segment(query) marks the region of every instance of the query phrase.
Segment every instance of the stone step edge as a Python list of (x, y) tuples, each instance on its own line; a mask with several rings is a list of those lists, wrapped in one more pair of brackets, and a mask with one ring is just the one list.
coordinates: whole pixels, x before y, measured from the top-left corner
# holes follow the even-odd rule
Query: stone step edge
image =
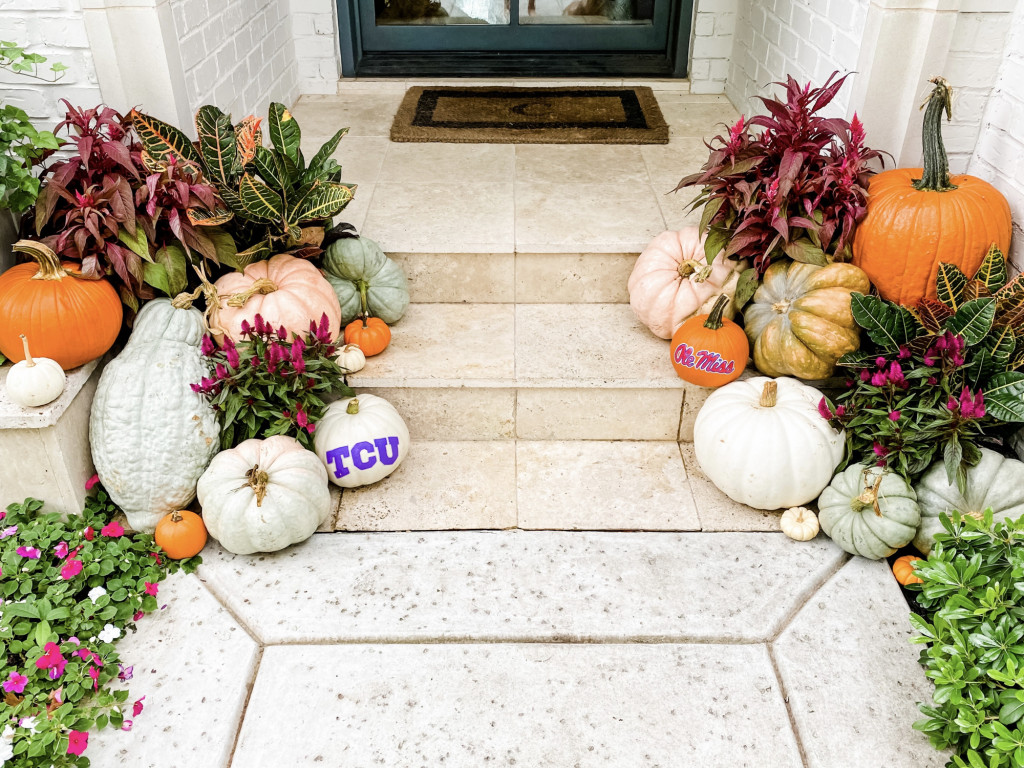
[(663, 390), (667, 389), (700, 390), (704, 389), (678, 378), (644, 379), (474, 379), (461, 378), (443, 379), (375, 377), (359, 378), (358, 374), (351, 374), (348, 378), (348, 384), (358, 391), (360, 388), (373, 389), (397, 388), (412, 389), (581, 389)]

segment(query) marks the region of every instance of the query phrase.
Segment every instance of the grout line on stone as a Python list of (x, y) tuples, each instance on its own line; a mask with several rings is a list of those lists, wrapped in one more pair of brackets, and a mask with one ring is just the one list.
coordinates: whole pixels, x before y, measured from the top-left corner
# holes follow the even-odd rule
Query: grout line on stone
[(239, 718), (228, 760), (227, 767), (232, 768), (242, 729), (256, 681), (261, 665), (264, 652), (264, 647), (261, 643), (258, 648), (255, 663), (247, 685), (247, 689), (245, 698)]
[(207, 580), (200, 575), (198, 570), (194, 575), (204, 589), (216, 600), (223, 610), (229, 614), (232, 618), (261, 649), (266, 644), (249, 625), (229, 604)]
[(772, 642), (768, 642), (766, 646), (767, 652), (774, 675), (775, 675), (787, 714), (791, 730), (798, 749), (802, 764), (804, 768), (808, 768), (808, 762), (806, 753), (799, 729), (790, 704), (788, 691), (779, 669), (775, 656)]
[(548, 636), (505, 637), (499, 636), (416, 636), (400, 637), (364, 636), (268, 641), (264, 647), (376, 645), (384, 646), (389, 645), (542, 645), (546, 644), (567, 645), (722, 645), (739, 646), (764, 645), (767, 640), (720, 637), (695, 637), (659, 635), (626, 637), (607, 635), (596, 635), (585, 637), (555, 634)]
[(769, 643), (774, 643), (792, 622), (796, 616), (825, 585), (834, 578), (845, 565), (853, 558), (844, 551), (829, 570), (814, 584), (797, 595), (790, 609), (780, 619), (778, 624), (769, 639)]

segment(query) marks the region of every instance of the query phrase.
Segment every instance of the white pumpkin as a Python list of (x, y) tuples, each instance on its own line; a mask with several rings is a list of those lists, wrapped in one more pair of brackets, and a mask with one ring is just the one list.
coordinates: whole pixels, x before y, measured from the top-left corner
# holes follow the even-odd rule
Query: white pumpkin
[(370, 484), (379, 481), (395, 470), (407, 455), (410, 441), (408, 429), (395, 408), (383, 398), (367, 394), (361, 394), (356, 397), (343, 399), (332, 403), (317, 424), (314, 441), (316, 452), (327, 469), (331, 482), (342, 487), (351, 488)]
[(814, 500), (828, 484), (844, 453), (844, 433), (835, 431), (816, 409), (821, 396), (818, 391), (793, 379), (757, 377), (730, 383), (713, 392), (700, 409), (694, 427), (694, 450), (701, 469), (721, 491), (736, 501), (758, 509), (768, 510), (802, 505)]
[(927, 470), (915, 486), (922, 517), (920, 526), (913, 541), (914, 546), (925, 555), (930, 552), (935, 535), (944, 530), (938, 515), (945, 513), (949, 517), (954, 509), (966, 515), (978, 517), (991, 507), (995, 520), (1016, 519), (1024, 515), (1024, 462), (1009, 458), (987, 448), (981, 448), (981, 459), (977, 465), (967, 469), (966, 492), (961, 494), (955, 483), (949, 484), (943, 460), (938, 461)]
[(194, 499), (197, 481), (218, 449), (220, 428), (214, 409), (189, 386), (209, 374), (199, 346), (206, 327), (201, 313), (195, 309), (176, 308), (167, 298), (147, 301), (137, 316), (131, 336), (123, 351), (105, 367), (97, 387), (90, 416), (90, 445), (97, 474), (113, 501), (124, 511), (131, 527), (141, 532), (153, 532), (161, 517), (187, 506)]
[(331, 510), (331, 499), (326, 469), (318, 458), (290, 436), (280, 435), (264, 439), (250, 439), (217, 454), (199, 480), (197, 492), (207, 530), (226, 549), (235, 554), (276, 551), (308, 539), (327, 518)]
[(797, 541), (808, 541), (813, 539), (819, 531), (819, 524), (818, 519), (814, 512), (804, 507), (791, 507), (784, 512), (780, 519), (780, 530), (788, 537)]
[(341, 368), (347, 373), (355, 373), (363, 369), (366, 361), (365, 356), (360, 347), (355, 344), (345, 344), (339, 350), (336, 355), (336, 361)]
[[(686, 227), (677, 232), (667, 231), (656, 236), (638, 257), (628, 281), (630, 304), (637, 317), (658, 337), (669, 339), (685, 320), (695, 315), (709, 313), (720, 295), (725, 294), (731, 297), (735, 294), (738, 277), (745, 264), (725, 258), (720, 253), (709, 267), (704, 250), (704, 237), (699, 236), (698, 227)], [(723, 315), (731, 320), (737, 310), (731, 300)]]
[(15, 364), (8, 373), (6, 384), (8, 395), (13, 402), (24, 407), (35, 407), (44, 405), (54, 401), (63, 393), (66, 385), (66, 376), (60, 364), (50, 358), (33, 358), (30, 352), (28, 341), (25, 335), (20, 335), (24, 349), (25, 359)]

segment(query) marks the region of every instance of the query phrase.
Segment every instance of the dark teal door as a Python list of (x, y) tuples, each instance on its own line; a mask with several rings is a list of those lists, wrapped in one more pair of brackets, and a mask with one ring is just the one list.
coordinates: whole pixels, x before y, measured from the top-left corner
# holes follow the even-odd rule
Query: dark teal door
[(339, 0), (344, 74), (413, 76), (504, 75), (530, 76), (603, 75), (665, 75), (684, 76), (692, 0)]

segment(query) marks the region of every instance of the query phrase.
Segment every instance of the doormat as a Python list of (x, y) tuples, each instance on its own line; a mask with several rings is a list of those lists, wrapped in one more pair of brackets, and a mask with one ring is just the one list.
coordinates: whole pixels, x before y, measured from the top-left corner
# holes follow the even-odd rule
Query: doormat
[(602, 144), (668, 144), (668, 127), (650, 87), (564, 87), (528, 88), (486, 87), (413, 87), (408, 90), (392, 125), (390, 139), (397, 142)]

